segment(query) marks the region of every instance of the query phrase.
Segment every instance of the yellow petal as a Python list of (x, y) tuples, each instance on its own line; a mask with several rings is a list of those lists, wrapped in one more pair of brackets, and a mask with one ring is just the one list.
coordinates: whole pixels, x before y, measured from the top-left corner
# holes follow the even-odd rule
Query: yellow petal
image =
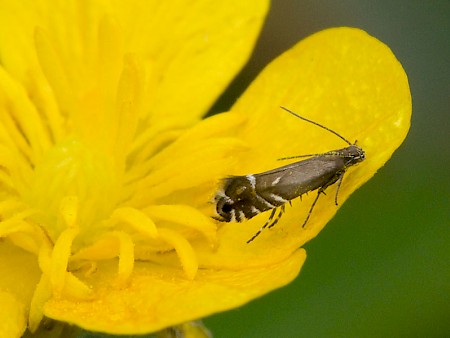
[[(350, 194), (374, 175), (377, 170), (388, 160), (403, 141), (409, 129), (411, 113), (411, 97), (406, 75), (401, 65), (387, 46), (359, 29), (347, 28), (333, 28), (314, 34), (298, 44), (267, 66), (231, 110), (248, 117), (248, 123), (234, 132), (252, 148), (229, 172), (232, 176), (260, 172), (300, 160), (276, 161), (281, 157), (324, 152), (349, 146), (336, 136), (315, 126), (298, 119), (279, 108), (285, 106), (301, 115), (318, 122), (336, 131), (352, 142), (356, 141), (366, 152), (366, 160), (347, 171), (339, 191), (339, 204), (343, 204)], [(317, 191), (292, 201), (292, 208), (287, 204), (285, 214), (277, 225), (263, 233), (250, 244), (245, 244), (268, 219), (268, 213), (263, 213), (246, 222), (224, 224), (219, 231), (220, 246), (214, 255), (201, 255), (201, 264), (242, 268), (249, 266), (259, 266), (284, 259), (288, 254), (315, 236), (337, 211), (334, 201), (336, 185), (326, 189), (327, 195), (320, 197), (306, 228), (301, 228)]]
[(24, 304), (20, 302), (10, 293), (4, 291), (0, 289), (0, 318), (3, 318), (0, 322), (0, 334), (2, 337), (17, 338), (21, 337), (26, 327), (26, 323), (25, 308)]
[(196, 209), (185, 205), (160, 205), (156, 206), (152, 206), (145, 209), (151, 216), (160, 220), (182, 225), (186, 227), (194, 229), (200, 233), (213, 245), (216, 243), (216, 226), (211, 218), (207, 217)]
[[(53, 71), (45, 73), (53, 75), (50, 80), (65, 111), (72, 111), (74, 107), (70, 102), (78, 95), (83, 95), (95, 85), (107, 51), (111, 52), (109, 76), (99, 76), (103, 81), (112, 74), (117, 75), (112, 78), (117, 80), (120, 52), (140, 54), (145, 57), (146, 67), (152, 72), (147, 94), (152, 123), (168, 116), (182, 124), (190, 124), (204, 114), (246, 62), (252, 50), (268, 9), (268, 1), (263, 0), (247, 1), (234, 0), (225, 2), (199, 1), (178, 0), (169, 2), (133, 0), (120, 2), (38, 1), (25, 4), (9, 1), (2, 3), (0, 35), (0, 48), (3, 65), (18, 77), (24, 79), (30, 76), (28, 66), (37, 67), (37, 61), (34, 57), (32, 34), (36, 26), (42, 28), (38, 38), (47, 35), (44, 43), (38, 43), (47, 53), (48, 58), (40, 58), (42, 64), (49, 65)], [(40, 86), (46, 85), (39, 78)], [(62, 81), (54, 82), (55, 77)], [(55, 67), (50, 66), (53, 59)], [(70, 93), (78, 94), (69, 97)]]
[(191, 281), (186, 279), (181, 271), (169, 271), (165, 268), (140, 264), (135, 268), (135, 272), (128, 288), (124, 289), (114, 289), (107, 275), (98, 276), (92, 281), (97, 292), (96, 299), (88, 302), (74, 302), (53, 299), (45, 306), (45, 314), (55, 319), (79, 325), (87, 329), (118, 334), (136, 334), (156, 331), (175, 323), (179, 323), (202, 317), (219, 311), (223, 311), (243, 304), (275, 288), (280, 287), (290, 282), (298, 273), (306, 257), (304, 250), (298, 250), (282, 263), (266, 267), (265, 269), (221, 270), (199, 270), (195, 279)]
[[(156, 92), (151, 94), (155, 99), (152, 105), (152, 120), (156, 121), (162, 118), (172, 117), (178, 121), (188, 121), (205, 113), (246, 61), (250, 54), (268, 8), (268, 1), (242, 1), (236, 0), (224, 2), (210, 1), (190, 1), (183, 0), (167, 2), (153, 1), (136, 1), (133, 7), (127, 3), (115, 13), (119, 18), (119, 22), (126, 28), (125, 39), (131, 51), (141, 53), (154, 63), (154, 68), (160, 81), (155, 88)], [(197, 99), (191, 99), (193, 92)]]
[(20, 337), (26, 325), (27, 315), (24, 311), (28, 308), (33, 296), (34, 290), (39, 280), (41, 273), (38, 267), (35, 256), (11, 244), (8, 240), (0, 239), (0, 302), (3, 313), (0, 316), (5, 327), (0, 325), (0, 333), (8, 332), (7, 337)]

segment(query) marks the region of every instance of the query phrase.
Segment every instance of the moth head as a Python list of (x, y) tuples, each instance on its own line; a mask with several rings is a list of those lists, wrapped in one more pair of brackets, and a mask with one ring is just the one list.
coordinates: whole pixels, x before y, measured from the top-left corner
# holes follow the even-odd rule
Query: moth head
[(234, 201), (227, 196), (225, 195), (223, 191), (220, 191), (215, 195), (214, 200), (216, 207), (216, 212), (218, 216), (214, 218), (220, 221), (225, 222), (229, 222), (234, 221), (235, 216), (234, 205)]
[(346, 153), (345, 156), (347, 160), (350, 165), (356, 164), (365, 160), (365, 151), (360, 147), (355, 144), (350, 146), (346, 149)]

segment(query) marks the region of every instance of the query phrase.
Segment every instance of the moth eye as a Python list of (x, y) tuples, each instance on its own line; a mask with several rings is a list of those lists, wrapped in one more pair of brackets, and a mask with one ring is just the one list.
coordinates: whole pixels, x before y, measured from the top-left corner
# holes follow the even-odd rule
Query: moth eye
[(227, 203), (225, 203), (222, 207), (221, 209), (223, 213), (227, 213), (231, 212), (232, 208), (232, 205)]

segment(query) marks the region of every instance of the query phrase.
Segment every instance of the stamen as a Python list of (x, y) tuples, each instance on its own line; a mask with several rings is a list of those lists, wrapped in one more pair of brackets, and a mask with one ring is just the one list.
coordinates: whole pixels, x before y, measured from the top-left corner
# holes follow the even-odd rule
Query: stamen
[(38, 59), (42, 69), (58, 100), (60, 107), (64, 107), (64, 109), (76, 109), (77, 107), (74, 101), (74, 89), (70, 84), (60, 58), (46, 33), (42, 28), (39, 27), (35, 29), (35, 46)]
[[(193, 279), (198, 268), (198, 264), (196, 255), (191, 245), (183, 236), (172, 230), (161, 228), (157, 228), (152, 219), (142, 211), (129, 207), (125, 207), (116, 210), (110, 218), (114, 221), (122, 221), (126, 223), (141, 234), (149, 238), (157, 240), (159, 239), (169, 244), (169, 246), (174, 248), (177, 253), (184, 271), (188, 279)], [(92, 246), (84, 248), (72, 256), (72, 260), (87, 259), (107, 259), (119, 256), (119, 274), (118, 278), (119, 282), (123, 283), (128, 279), (132, 272), (134, 264), (134, 245), (129, 235), (124, 232), (119, 231), (115, 231), (95, 242)], [(199, 231), (209, 240), (214, 244), (216, 227), (207, 217), (190, 207), (176, 206), (160, 206), (150, 208), (152, 213), (161, 219), (178, 223), (185, 224), (187, 218), (195, 220), (189, 226)], [(110, 236), (115, 236), (114, 241)]]
[(117, 23), (109, 16), (106, 16), (101, 19), (98, 34), (98, 59), (99, 87), (103, 92), (104, 100), (106, 102), (114, 102), (115, 98), (117, 85), (123, 61), (123, 38), (121, 30)]
[(2, 220), (0, 223), (0, 237), (8, 237), (16, 246), (20, 247), (29, 252), (36, 254), (38, 254), (41, 240), (41, 232), (40, 228), (31, 222), (24, 220), (28, 217), (37, 213), (37, 211), (29, 208), (22, 210), (25, 206), (18, 201), (13, 199), (6, 199), (0, 203), (0, 213)]
[(43, 317), (43, 308), (48, 299), (50, 299), (52, 295), (52, 290), (50, 282), (51, 256), (52, 245), (49, 240), (44, 234), (44, 233), (40, 231), (42, 240), (38, 256), (38, 263), (41, 270), (43, 272), (34, 292), (31, 300), (29, 318), (29, 323), (30, 331), (34, 332), (38, 328), (39, 324)]
[[(18, 129), (17, 123), (12, 117), (9, 111), (3, 108), (0, 112), (0, 116), (1, 120), (0, 127), (1, 138), (4, 143), (8, 145), (18, 153), (22, 155), (27, 159), (31, 158), (32, 151), (29, 144), (27, 139), (25, 138), (22, 130)], [(3, 71), (0, 67), (0, 87), (3, 91), (1, 84)]]
[(43, 310), (45, 303), (51, 298), (52, 292), (50, 282), (48, 277), (45, 273), (41, 275), (40, 280), (37, 285), (33, 294), (31, 301), (28, 319), (28, 328), (32, 333), (36, 331), (44, 315)]
[[(173, 192), (198, 186), (209, 181), (209, 177), (223, 177), (225, 174), (222, 169), (230, 166), (230, 162), (234, 161), (232, 157), (225, 156), (214, 161), (205, 161), (205, 158), (216, 158), (216, 153), (228, 153), (233, 150), (243, 149), (243, 143), (233, 138), (209, 140), (207, 142), (198, 142), (193, 149), (189, 150), (184, 154), (170, 151), (170, 158), (167, 158), (168, 154), (165, 150), (164, 154), (160, 153), (144, 164), (150, 170), (153, 166), (155, 169), (148, 176), (130, 187), (134, 193), (129, 202), (135, 206), (144, 207), (156, 200)], [(179, 168), (183, 168), (183, 175), (179, 175)], [(178, 158), (175, 163), (172, 158)], [(209, 175), (203, 175), (207, 171)]]
[(50, 139), (42, 120), (37, 112), (35, 107), (31, 103), (27, 94), (21, 86), (14, 80), (2, 69), (0, 69), (0, 86), (2, 93), (7, 101), (6, 105), (7, 109), (3, 109), (0, 113), (2, 124), (2, 138), (8, 139), (13, 142), (6, 142), (3, 144), (9, 144), (14, 148), (18, 148), (28, 159), (35, 160), (38, 154), (42, 154), (42, 150), (50, 146)]
[(61, 233), (56, 242), (52, 251), (51, 258), (50, 281), (56, 296), (59, 297), (62, 293), (66, 279), (67, 273), (67, 267), (69, 259), (71, 252), (71, 246), (74, 239), (79, 233), (79, 228), (68, 228)]
[(69, 297), (75, 300), (87, 300), (92, 299), (93, 293), (92, 289), (90, 288), (71, 273), (67, 271), (63, 292), (64, 295)]
[(40, 245), (41, 238), (37, 237), (35, 232), (29, 232), (19, 231), (21, 232), (11, 233), (8, 237), (14, 245), (36, 255), (39, 253)]
[(127, 174), (127, 182), (131, 182), (143, 177), (144, 177), (148, 170), (145, 165), (141, 165), (147, 161), (147, 159), (151, 158), (160, 150), (165, 146), (170, 143), (177, 139), (185, 130), (171, 130), (167, 131), (163, 131), (155, 135), (151, 135), (154, 137), (147, 144), (143, 145), (137, 156), (132, 161), (140, 165), (130, 167), (132, 168)]
[(130, 236), (126, 233), (122, 231), (115, 231), (106, 233), (104, 237), (98, 240), (92, 245), (83, 249), (71, 256), (71, 260), (74, 261), (86, 259), (89, 260), (104, 260), (119, 257), (117, 281), (120, 287), (124, 286), (129, 279), (134, 267), (134, 244)]
[(146, 214), (139, 210), (129, 207), (122, 208), (116, 209), (111, 218), (125, 222), (141, 233), (151, 238), (156, 238), (158, 235), (158, 231), (155, 224)]
[(160, 238), (174, 247), (177, 253), (184, 271), (188, 279), (193, 280), (197, 272), (198, 268), (198, 264), (197, 257), (194, 250), (190, 244), (185, 238), (180, 235), (175, 231), (168, 229), (162, 229), (162, 228), (158, 230)]
[(118, 275), (117, 280), (120, 286), (124, 286), (128, 280), (133, 270), (134, 266), (134, 245), (129, 235), (124, 232), (116, 231), (111, 234), (116, 237), (119, 242), (120, 250), (119, 248), (120, 255), (119, 253)]
[(117, 116), (116, 120), (118, 124), (118, 131), (115, 142), (116, 144), (115, 153), (125, 156), (131, 147), (138, 121), (142, 101), (144, 77), (144, 67), (135, 55), (127, 54), (125, 57), (124, 64), (117, 91), (116, 104), (116, 110)]
[[(124, 221), (142, 234), (153, 239), (160, 239), (164, 241), (174, 248), (177, 253), (187, 278), (193, 279), (198, 269), (198, 264), (196, 255), (190, 243), (182, 236), (175, 231), (169, 229), (157, 228), (154, 222), (144, 213), (136, 209), (127, 207), (118, 209), (115, 211), (112, 218), (115, 218)], [(185, 212), (190, 212), (185, 209)], [(204, 225), (200, 225), (202, 228)]]
[(18, 221), (16, 229), (10, 229), (10, 233), (0, 233), (0, 237), (7, 235), (13, 244), (31, 253), (38, 255), (42, 244), (44, 234), (40, 228), (36, 225), (32, 223), (24, 221)]
[(52, 249), (53, 247), (48, 238), (44, 238), (38, 255), (38, 264), (43, 274), (50, 275), (51, 263), (51, 259)]
[(152, 206), (145, 209), (152, 217), (165, 221), (173, 222), (179, 224), (189, 227), (198, 231), (206, 238), (211, 245), (215, 245), (217, 240), (217, 228), (214, 222), (208, 217), (194, 208), (186, 205), (160, 205), (156, 206)]
[(13, 233), (20, 232), (20, 231), (31, 232), (32, 230), (31, 226), (26, 222), (21, 219), (10, 219), (0, 223), (0, 237), (6, 237)]
[(64, 136), (66, 131), (64, 127), (64, 117), (62, 116), (52, 91), (48, 90), (47, 86), (42, 86), (42, 79), (41, 70), (37, 68), (31, 68), (27, 70), (29, 74), (28, 79), (28, 93), (32, 93), (31, 99), (41, 117), (41, 121), (46, 121), (46, 126), (44, 126), (49, 136), (49, 140), (52, 140), (53, 144), (61, 140)]
[(106, 233), (102, 238), (98, 239), (91, 245), (83, 248), (78, 251), (71, 256), (71, 261), (75, 262), (81, 260), (105, 260), (114, 258), (120, 255), (120, 249), (119, 244), (116, 238), (110, 236), (110, 233)]

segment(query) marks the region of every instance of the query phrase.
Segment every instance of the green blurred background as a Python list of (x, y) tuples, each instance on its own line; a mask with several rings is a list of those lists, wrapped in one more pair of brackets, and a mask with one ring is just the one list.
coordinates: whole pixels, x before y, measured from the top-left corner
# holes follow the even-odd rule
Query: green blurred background
[(264, 29), (252, 59), (214, 108), (214, 112), (226, 110), (267, 63), (301, 39), (322, 29), (335, 26), (352, 26), (361, 28), (389, 45), (408, 73), (413, 101), (412, 127), (406, 141), (376, 176), (353, 195), (316, 239), (306, 245), (308, 258), (299, 277), (291, 284), (241, 308), (209, 317), (204, 320), (216, 338), (291, 337), (450, 337), (450, 138), (450, 0), (434, 1), (390, 1), (274, 0)]

